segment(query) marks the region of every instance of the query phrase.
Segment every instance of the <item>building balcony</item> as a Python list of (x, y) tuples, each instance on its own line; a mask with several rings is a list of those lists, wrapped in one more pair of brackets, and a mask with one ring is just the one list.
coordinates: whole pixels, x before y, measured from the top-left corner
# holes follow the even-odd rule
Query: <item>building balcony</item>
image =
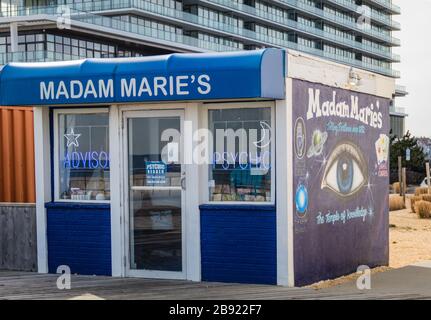
[(397, 84), (395, 88), (395, 97), (403, 97), (409, 94), (408, 93), (406, 86), (400, 85)]
[[(342, 37), (326, 31), (269, 13), (262, 11), (250, 6), (238, 4), (227, 0), (213, 0), (210, 2), (221, 4), (234, 10), (241, 15), (246, 15), (259, 18), (267, 25), (269, 24), (281, 27), (287, 31), (292, 31), (321, 39), (348, 48), (353, 48), (365, 53), (371, 54), (378, 58), (382, 58), (391, 62), (400, 62), (400, 56), (392, 53), (390, 50), (384, 50), (363, 44), (352, 39)], [(159, 18), (170, 18), (172, 23), (178, 22), (174, 20), (179, 20), (194, 24), (195, 29), (203, 26), (210, 27), (225, 32), (231, 33), (242, 36), (246, 34), (250, 35), (249, 30), (232, 26), (185, 12), (156, 4), (137, 0), (129, 0), (123, 1), (119, 0), (114, 2), (108, 1), (100, 1), (79, 3), (75, 4), (77, 9), (85, 11), (97, 12), (101, 14), (106, 14), (108, 10), (111, 12), (116, 10), (133, 9), (141, 10), (146, 14), (155, 14)]]
[[(318, 8), (310, 5), (300, 0), (274, 0), (272, 1), (281, 7), (289, 10), (293, 9), (299, 11), (313, 19), (319, 19), (324, 21), (329, 24), (338, 26), (338, 27), (350, 29), (360, 35), (393, 46), (400, 46), (400, 40), (392, 36), (370, 28), (365, 27), (359, 24), (354, 20), (349, 20)], [(233, 1), (227, 0), (189, 0), (190, 3), (203, 4), (208, 7), (223, 11), (229, 10), (235, 12), (236, 15), (247, 18), (252, 17), (260, 18), (255, 7), (254, 7), (243, 4), (239, 4)], [(272, 24), (281, 20), (285, 21), (288, 20), (276, 15), (266, 12), (268, 16), (266, 19), (265, 24)], [(138, 4), (142, 2), (141, 0), (119, 0), (131, 5)]]
[(345, 37), (308, 25), (277, 15), (265, 11), (259, 10), (251, 6), (240, 4), (227, 0), (212, 0), (210, 1), (203, 1), (212, 6), (216, 4), (222, 5), (223, 9), (228, 8), (246, 20), (249, 19), (252, 21), (262, 21), (265, 25), (269, 25), (284, 29), (287, 31), (292, 31), (309, 36), (315, 37), (319, 39), (349, 48), (357, 49), (363, 53), (371, 54), (376, 57), (385, 59), (391, 62), (400, 62), (400, 56), (392, 53), (390, 49), (386, 50), (366, 45), (350, 38)]
[(401, 8), (393, 3), (392, 0), (368, 0), (370, 3), (378, 6), (383, 9), (385, 9), (390, 13), (395, 15), (401, 14)]
[[(184, 12), (168, 8), (162, 7), (162, 11), (157, 13), (165, 17), (170, 16), (174, 16), (177, 20), (192, 23), (196, 26), (206, 27), (211, 34), (217, 33), (221, 35), (237, 39), (241, 41), (259, 46), (268, 46), (291, 49), (301, 51), (367, 70), (393, 77), (399, 77), (399, 72), (378, 65), (368, 64), (353, 58), (346, 57), (340, 54), (326, 52), (320, 49), (305, 46), (285, 39), (281, 39), (262, 34), (246, 29), (224, 24), (206, 19)], [(77, 23), (93, 26), (98, 32), (101, 26), (107, 30), (116, 30), (127, 33), (129, 37), (145, 37), (150, 38), (154, 41), (164, 41), (165, 43), (186, 45), (190, 48), (195, 48), (195, 51), (227, 51), (238, 50), (238, 48), (211, 41), (205, 41), (189, 36), (177, 34), (119, 20), (108, 16), (104, 16), (72, 9), (70, 17), (72, 27)], [(25, 16), (50, 15), (55, 22), (58, 15), (57, 11), (57, 7), (39, 7), (29, 9), (17, 10), (10, 16)]]
[(369, 18), (373, 21), (390, 28), (394, 30), (400, 30), (401, 26), (399, 22), (395, 21), (389, 16), (385, 16), (377, 14), (373, 12), (372, 12), (368, 15), (366, 15), (362, 12), (361, 7), (347, 0), (326, 0), (327, 2), (342, 8), (345, 9), (349, 10)]
[(402, 107), (400, 107), (390, 106), (390, 108), (389, 110), (391, 115), (396, 116), (402, 117), (406, 117), (409, 115), (406, 112), (406, 108)]
[[(17, 51), (19, 52), (7, 53), (0, 53), (0, 66), (11, 62), (44, 62), (55, 61), (55, 52), (41, 51)], [(76, 56), (68, 55), (66, 60), (75, 60), (80, 58)]]

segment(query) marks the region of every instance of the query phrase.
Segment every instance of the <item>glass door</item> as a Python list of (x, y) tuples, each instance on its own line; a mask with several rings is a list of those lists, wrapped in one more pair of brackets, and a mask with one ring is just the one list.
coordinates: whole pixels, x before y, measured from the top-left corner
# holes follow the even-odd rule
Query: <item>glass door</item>
[(127, 171), (126, 175), (128, 188), (126, 218), (126, 234), (128, 246), (127, 269), (127, 275), (134, 276), (177, 279), (184, 278), (185, 273), (184, 230), (184, 198), (185, 175), (182, 163), (182, 135), (183, 111), (164, 111), (149, 111), (127, 112), (125, 116), (125, 131), (127, 150)]

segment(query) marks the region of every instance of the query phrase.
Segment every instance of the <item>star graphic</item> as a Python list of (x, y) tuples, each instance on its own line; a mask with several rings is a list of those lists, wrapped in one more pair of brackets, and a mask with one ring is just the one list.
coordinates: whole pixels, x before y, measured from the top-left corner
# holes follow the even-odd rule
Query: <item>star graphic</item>
[(64, 134), (64, 136), (67, 140), (67, 148), (68, 148), (72, 145), (76, 146), (74, 147), (79, 147), (79, 145), (78, 138), (82, 135), (80, 134), (75, 134), (74, 132), (74, 128), (71, 128), (69, 134)]

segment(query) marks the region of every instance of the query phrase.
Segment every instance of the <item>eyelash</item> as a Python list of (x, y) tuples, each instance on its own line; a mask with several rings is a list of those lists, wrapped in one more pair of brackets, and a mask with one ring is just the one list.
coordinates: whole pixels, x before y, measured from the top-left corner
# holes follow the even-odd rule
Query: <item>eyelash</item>
[[(332, 163), (330, 164), (332, 165), (334, 161), (338, 159), (338, 157), (342, 154), (347, 153), (353, 157), (358, 163), (362, 164), (363, 162), (360, 156), (355, 148), (351, 145), (347, 143), (343, 143), (342, 146), (342, 148), (338, 147), (334, 148), (338, 151), (335, 153), (334, 151), (331, 155), (328, 162)], [(341, 149), (339, 150), (336, 149)]]
[(358, 166), (361, 171), (362, 175), (368, 170), (364, 169), (367, 163), (361, 154), (352, 143), (348, 142), (344, 142), (337, 145), (332, 152), (330, 156), (327, 164), (325, 168), (324, 175), (322, 181), (322, 186), (325, 183), (327, 186), (326, 181), (328, 174), (332, 168), (336, 163), (339, 160), (340, 156), (347, 153), (352, 159), (352, 160), (356, 162)]

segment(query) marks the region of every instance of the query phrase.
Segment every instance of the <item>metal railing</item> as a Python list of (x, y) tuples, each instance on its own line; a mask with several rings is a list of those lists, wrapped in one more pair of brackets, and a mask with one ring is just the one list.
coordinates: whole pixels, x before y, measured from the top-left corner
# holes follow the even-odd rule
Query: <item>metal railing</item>
[(369, 18), (377, 22), (379, 22), (385, 25), (395, 29), (400, 29), (400, 23), (396, 21), (395, 21), (389, 16), (385, 16), (374, 13), (376, 12), (372, 12), (368, 15), (367, 16), (366, 12), (362, 12), (361, 7), (352, 2), (348, 0), (328, 0), (328, 1), (341, 6), (352, 11), (363, 14), (364, 16)]
[[(10, 62), (41, 62), (54, 61), (54, 52), (40, 51), (17, 51), (19, 52), (3, 53), (0, 54), (0, 65), (6, 64)], [(71, 57), (64, 60), (76, 60)]]
[(375, 30), (371, 28), (364, 28), (359, 25), (356, 21), (347, 19), (341, 16), (336, 15), (332, 13), (310, 5), (300, 0), (273, 0), (276, 2), (284, 3), (289, 6), (301, 11), (314, 14), (314, 15), (325, 19), (329, 21), (335, 22), (345, 27), (347, 27), (363, 34), (369, 35), (373, 37), (383, 41), (388, 42), (394, 45), (400, 45), (400, 39), (385, 34)]
[(401, 8), (397, 5), (396, 5), (390, 0), (368, 0), (372, 2), (372, 3), (376, 3), (388, 9), (397, 14), (400, 14), (401, 12)]
[[(226, 45), (212, 41), (208, 41), (189, 36), (174, 33), (158, 29), (129, 22), (122, 21), (111, 17), (94, 14), (86, 11), (78, 10), (75, 8), (70, 8), (70, 17), (72, 25), (73, 21), (95, 25), (111, 29), (130, 33), (136, 36), (143, 36), (151, 38), (158, 41), (163, 40), (169, 42), (179, 43), (202, 49), (205, 51), (233, 51), (239, 49), (236, 47)], [(58, 6), (49, 6), (45, 7), (18, 8), (8, 12), (7, 16), (11, 17), (39, 15), (44, 15), (53, 16), (54, 18), (59, 17), (59, 13), (57, 11)], [(4, 12), (3, 14), (4, 18), (6, 15)]]
[(389, 108), (390, 113), (402, 114), (406, 114), (406, 109), (407, 108), (403, 107), (390, 106), (390, 110)]
[(370, 46), (356, 41), (352, 39), (334, 34), (318, 28), (295, 21), (287, 18), (254, 8), (248, 5), (240, 4), (227, 0), (212, 0), (210, 1), (213, 5), (215, 3), (223, 6), (249, 15), (258, 17), (270, 22), (276, 23), (277, 25), (286, 27), (293, 30), (310, 34), (335, 43), (343, 45), (377, 55), (391, 60), (394, 62), (400, 62), (400, 56), (392, 53), (389, 46), (387, 50)]
[[(153, 7), (158, 14), (165, 15), (172, 15), (178, 18), (182, 18), (186, 17), (195, 23), (200, 25), (204, 25), (210, 28), (218, 28), (224, 32), (240, 36), (262, 44), (265, 46), (273, 46), (292, 49), (302, 51), (361, 68), (394, 77), (398, 77), (399, 73), (389, 68), (368, 64), (358, 60), (331, 53), (283, 39), (275, 38), (246, 29), (233, 26), (210, 20), (188, 13), (165, 7), (158, 6), (147, 2), (142, 2), (147, 4), (147, 7)], [(85, 11), (71, 8), (70, 13), (71, 22), (75, 21), (98, 26), (129, 33), (136, 37), (143, 36), (151, 38), (158, 41), (163, 40), (169, 42), (184, 44), (193, 47), (199, 48), (205, 51), (229, 51), (238, 50), (238, 48), (210, 41), (203, 40), (193, 37), (157, 29), (146, 26), (124, 21), (107, 16), (98, 15)], [(22, 16), (39, 15), (43, 14), (58, 17), (57, 8), (55, 5), (50, 7), (42, 7), (20, 8), (9, 12), (9, 16)], [(16, 59), (20, 59), (18, 55)]]
[[(74, 8), (85, 11), (96, 11), (117, 10), (129, 8), (134, 8), (154, 13), (158, 13), (162, 11), (170, 17), (182, 20), (193, 21), (193, 14), (167, 7), (161, 5), (140, 0), (101, 0), (99, 1), (84, 2), (74, 4)], [(276, 2), (284, 3), (300, 11), (311, 12), (317, 16), (330, 21), (335, 21), (346, 27), (354, 29), (356, 31), (366, 34), (398, 46), (400, 43), (399, 39), (393, 37), (369, 28), (363, 28), (353, 21), (348, 20), (308, 4), (300, 0), (277, 0)], [(259, 16), (259, 12), (254, 7), (226, 0), (208, 0), (212, 5), (216, 4), (253, 15)], [(280, 23), (278, 16), (269, 13), (265, 15), (266, 19)]]

